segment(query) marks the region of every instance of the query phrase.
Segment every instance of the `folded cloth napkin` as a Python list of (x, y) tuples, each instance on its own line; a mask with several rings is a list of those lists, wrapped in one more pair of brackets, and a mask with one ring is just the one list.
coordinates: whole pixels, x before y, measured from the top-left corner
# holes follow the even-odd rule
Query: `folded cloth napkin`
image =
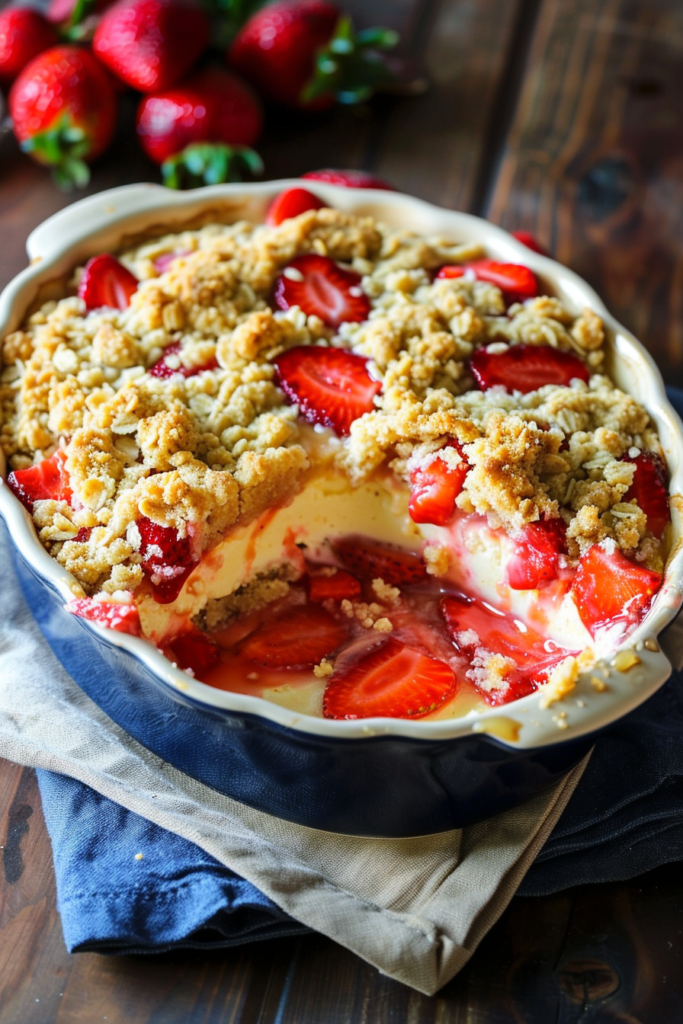
[[(462, 967), (517, 890), (530, 894), (548, 893), (575, 883), (627, 877), (683, 855), (683, 750), (678, 750), (683, 722), (683, 677), (677, 677), (654, 698), (600, 738), (586, 773), (582, 763), (556, 788), (503, 815), (464, 830), (411, 840), (373, 840), (329, 835), (281, 821), (230, 800), (163, 763), (120, 730), (76, 686), (43, 641), (10, 572), (4, 535), (0, 543), (0, 565), (4, 566), (0, 618), (0, 755), (40, 768), (39, 779), (54, 850), (59, 903), (68, 949), (131, 953), (189, 946), (207, 948), (314, 929), (336, 940), (393, 977), (431, 995)], [(569, 800), (569, 805), (549, 842), (545, 843)], [(575, 799), (569, 799), (583, 773)]]

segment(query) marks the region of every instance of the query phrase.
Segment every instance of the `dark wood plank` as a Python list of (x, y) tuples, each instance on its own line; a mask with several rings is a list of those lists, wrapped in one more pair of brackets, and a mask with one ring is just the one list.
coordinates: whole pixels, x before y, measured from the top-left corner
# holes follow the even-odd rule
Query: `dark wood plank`
[(491, 195), (482, 212), (505, 227), (531, 229), (560, 261), (574, 268), (595, 286), (613, 313), (651, 349), (669, 383), (683, 383), (683, 104), (683, 6), (679, 0), (565, 0), (543, 3), (537, 23), (522, 94)]

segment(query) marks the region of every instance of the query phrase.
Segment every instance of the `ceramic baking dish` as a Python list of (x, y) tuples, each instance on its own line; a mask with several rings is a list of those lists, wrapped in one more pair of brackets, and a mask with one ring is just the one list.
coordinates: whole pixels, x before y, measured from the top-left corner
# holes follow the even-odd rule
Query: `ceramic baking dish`
[[(639, 663), (624, 673), (614, 657), (600, 667), (608, 687), (599, 693), (586, 677), (562, 703), (543, 709), (537, 692), (504, 707), (442, 721), (381, 719), (333, 721), (298, 714), (260, 698), (213, 689), (181, 672), (148, 642), (75, 618), (62, 609), (74, 580), (41, 547), (28, 514), (7, 487), (0, 485), (0, 511), (14, 543), (17, 568), (28, 601), (49, 643), (85, 692), (131, 735), (175, 766), (230, 796), (273, 814), (317, 828), (361, 835), (399, 836), (423, 834), (458, 827), (502, 811), (548, 786), (585, 754), (598, 732), (639, 705), (657, 690), (672, 672), (670, 662), (654, 640), (677, 613), (683, 588), (683, 426), (666, 397), (660, 373), (644, 347), (610, 315), (595, 292), (573, 272), (523, 246), (505, 231), (474, 216), (442, 209), (399, 193), (341, 188), (307, 182), (328, 204), (426, 234), (436, 233), (458, 241), (478, 241), (494, 259), (525, 264), (574, 311), (589, 306), (603, 318), (609, 337), (609, 372), (618, 385), (639, 399), (655, 420), (670, 470), (674, 545), (662, 585), (646, 618), (628, 639), (628, 648), (636, 647)], [(296, 181), (278, 181), (247, 185), (221, 185), (180, 194), (155, 185), (126, 186), (83, 199), (47, 220), (28, 237), (29, 264), (0, 295), (0, 337), (17, 328), (34, 304), (59, 295), (72, 269), (100, 251), (114, 252), (138, 240), (210, 221), (261, 220), (271, 199)]]

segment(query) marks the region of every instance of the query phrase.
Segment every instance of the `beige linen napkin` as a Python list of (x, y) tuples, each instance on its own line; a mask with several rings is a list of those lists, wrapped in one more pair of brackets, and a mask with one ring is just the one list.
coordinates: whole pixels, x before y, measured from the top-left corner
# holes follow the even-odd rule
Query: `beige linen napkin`
[(292, 917), (335, 940), (387, 974), (424, 993), (433, 994), (457, 973), (501, 914), (561, 814), (583, 772), (587, 758), (558, 785), (513, 810), (463, 830), (405, 840), (376, 840), (325, 833), (283, 821), (242, 805), (183, 774), (141, 746), (120, 729), (79, 689), (48, 648), (23, 600), (7, 558), (5, 531), (0, 529), (0, 757), (75, 777), (110, 799), (193, 842), (235, 872), (252, 882)]

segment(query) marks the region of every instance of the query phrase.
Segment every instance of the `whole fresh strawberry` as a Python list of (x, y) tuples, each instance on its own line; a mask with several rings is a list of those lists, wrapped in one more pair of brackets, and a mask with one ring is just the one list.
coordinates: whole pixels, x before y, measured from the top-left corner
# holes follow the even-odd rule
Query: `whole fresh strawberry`
[[(195, 144), (219, 144), (213, 151), (214, 181), (228, 180), (237, 170), (236, 163), (244, 159), (244, 147), (252, 146), (262, 131), (263, 119), (260, 102), (249, 87), (235, 75), (223, 69), (210, 67), (196, 73), (174, 88), (145, 96), (139, 107), (137, 118), (137, 132), (143, 149), (152, 160), (164, 166), (164, 182), (173, 185), (182, 169), (188, 170), (186, 148)], [(207, 157), (211, 146), (205, 146)], [(226, 166), (219, 168), (222, 159)], [(190, 155), (190, 164), (195, 150)]]
[(367, 99), (377, 87), (391, 81), (392, 77), (381, 51), (394, 47), (398, 38), (392, 30), (370, 29), (354, 33), (351, 20), (326, 0), (281, 0), (257, 11), (247, 22), (235, 38), (229, 50), (229, 60), (266, 98), (291, 107), (320, 110), (338, 101), (352, 104)]
[(114, 89), (107, 73), (88, 50), (70, 45), (51, 48), (34, 58), (17, 78), (9, 95), (9, 108), (15, 134), (23, 150), (38, 162), (51, 167), (56, 183), (64, 188), (83, 187), (89, 179), (88, 163), (101, 154), (111, 141), (116, 123), (117, 105)]
[(33, 58), (58, 42), (56, 32), (40, 12), (29, 8), (16, 8), (10, 7), (0, 12), (0, 85), (7, 87)]
[(201, 9), (189, 0), (119, 0), (102, 15), (93, 39), (93, 51), (99, 59), (125, 83), (142, 92), (149, 93), (167, 89), (179, 82), (190, 70), (207, 46), (209, 39), (209, 23)]

